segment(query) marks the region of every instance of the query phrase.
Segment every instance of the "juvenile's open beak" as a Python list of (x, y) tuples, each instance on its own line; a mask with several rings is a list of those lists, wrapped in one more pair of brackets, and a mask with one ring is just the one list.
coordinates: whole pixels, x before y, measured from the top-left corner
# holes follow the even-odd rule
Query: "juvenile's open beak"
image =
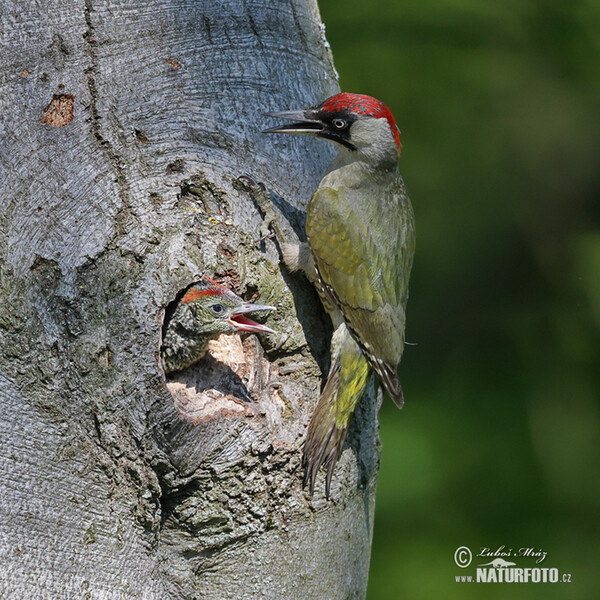
[(278, 127), (265, 130), (262, 133), (279, 133), (302, 134), (316, 134), (323, 130), (323, 123), (317, 117), (316, 111), (309, 109), (308, 110), (290, 111), (286, 111), (270, 113), (267, 116), (295, 121), (294, 123), (284, 124)]
[(248, 332), (275, 333), (275, 331), (264, 325), (256, 322), (246, 317), (245, 314), (255, 312), (276, 310), (275, 307), (264, 305), (246, 303), (235, 309), (228, 318), (228, 322), (234, 327), (236, 331), (241, 332), (247, 331)]

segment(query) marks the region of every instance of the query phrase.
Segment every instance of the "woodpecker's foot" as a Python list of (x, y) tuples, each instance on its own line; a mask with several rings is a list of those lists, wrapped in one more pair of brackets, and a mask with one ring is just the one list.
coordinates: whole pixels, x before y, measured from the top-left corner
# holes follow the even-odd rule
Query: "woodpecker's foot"
[(260, 228), (260, 242), (275, 237), (280, 239), (284, 239), (271, 200), (271, 195), (264, 183), (257, 181), (246, 173), (237, 178), (237, 180), (251, 196), (263, 214), (263, 222)]
[(270, 204), (270, 195), (264, 183), (257, 181), (249, 175), (245, 174), (238, 176), (237, 180), (255, 199), (258, 204), (259, 200), (258, 196), (266, 194)]

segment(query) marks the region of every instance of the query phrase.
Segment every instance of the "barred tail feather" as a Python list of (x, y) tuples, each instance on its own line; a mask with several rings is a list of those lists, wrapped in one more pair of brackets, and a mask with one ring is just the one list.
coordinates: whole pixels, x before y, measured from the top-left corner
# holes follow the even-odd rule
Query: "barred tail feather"
[(340, 372), (340, 366), (339, 361), (331, 370), (330, 374), (311, 419), (304, 446), (302, 465), (304, 472), (303, 487), (309, 486), (311, 497), (314, 493), (315, 483), (319, 469), (324, 466), (326, 470), (326, 497), (329, 498), (330, 486), (334, 468), (340, 456), (347, 433), (347, 423), (338, 423), (336, 417), (336, 403), (338, 395)]

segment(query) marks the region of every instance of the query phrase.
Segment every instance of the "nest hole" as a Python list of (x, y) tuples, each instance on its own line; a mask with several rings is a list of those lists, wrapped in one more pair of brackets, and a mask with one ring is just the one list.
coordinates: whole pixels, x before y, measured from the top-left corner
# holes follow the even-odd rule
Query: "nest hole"
[[(250, 418), (265, 413), (264, 402), (277, 402), (277, 386), (271, 385), (276, 375), (275, 370), (265, 357), (260, 343), (256, 335), (248, 333), (239, 334), (229, 333), (210, 340), (205, 354), (201, 359), (184, 369), (166, 374), (166, 386), (172, 396), (175, 409), (181, 419), (194, 424), (204, 423), (220, 417)], [(194, 282), (179, 292), (175, 298), (165, 309), (162, 335), (163, 341), (171, 320), (187, 291), (199, 282)]]

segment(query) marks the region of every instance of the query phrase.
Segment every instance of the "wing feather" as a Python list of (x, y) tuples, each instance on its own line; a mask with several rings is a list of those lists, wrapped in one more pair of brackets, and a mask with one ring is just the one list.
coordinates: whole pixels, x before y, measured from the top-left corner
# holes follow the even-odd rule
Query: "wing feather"
[(308, 208), (306, 229), (309, 244), (323, 291), (329, 298), (333, 298), (389, 393), (398, 404), (402, 404), (402, 392), (397, 378), (396, 369), (402, 354), (404, 343), (405, 308), (408, 295), (408, 283), (414, 249), (414, 219), (412, 209), (401, 180), (398, 176), (398, 185), (386, 187), (382, 198), (369, 198), (364, 188), (358, 189), (341, 188), (337, 190), (324, 187), (315, 191)]

